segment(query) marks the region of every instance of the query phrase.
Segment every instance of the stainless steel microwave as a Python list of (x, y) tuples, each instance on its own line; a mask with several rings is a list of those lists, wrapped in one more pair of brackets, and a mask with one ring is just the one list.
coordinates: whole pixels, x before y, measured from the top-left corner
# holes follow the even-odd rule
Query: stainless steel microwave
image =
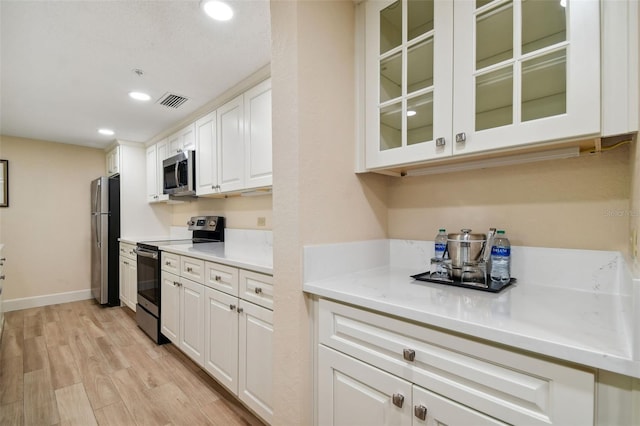
[(195, 150), (188, 150), (179, 153), (163, 161), (163, 193), (172, 196), (195, 196)]

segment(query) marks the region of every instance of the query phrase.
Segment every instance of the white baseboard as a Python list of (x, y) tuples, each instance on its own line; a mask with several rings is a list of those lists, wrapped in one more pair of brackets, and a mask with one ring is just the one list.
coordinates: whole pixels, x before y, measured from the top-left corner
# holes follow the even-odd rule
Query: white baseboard
[(38, 296), (6, 300), (3, 301), (2, 306), (3, 311), (6, 312), (24, 309), (50, 305), (70, 302), (91, 299), (92, 297), (91, 289), (82, 290), (69, 292)]

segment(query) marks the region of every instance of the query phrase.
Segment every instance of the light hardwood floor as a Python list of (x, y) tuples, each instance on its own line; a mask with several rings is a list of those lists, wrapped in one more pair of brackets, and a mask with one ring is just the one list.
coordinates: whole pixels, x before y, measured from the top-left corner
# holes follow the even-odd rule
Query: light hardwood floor
[(180, 425), (263, 425), (260, 421), (194, 363), (171, 344), (156, 346), (136, 325), (132, 310), (120, 307), (104, 308), (91, 301), (82, 301), (5, 313), (5, 328), (0, 346), (0, 425)]

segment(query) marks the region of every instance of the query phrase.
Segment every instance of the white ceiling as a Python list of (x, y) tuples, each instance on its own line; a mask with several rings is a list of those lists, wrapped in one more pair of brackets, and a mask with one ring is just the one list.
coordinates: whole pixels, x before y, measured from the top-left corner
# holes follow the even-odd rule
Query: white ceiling
[[(270, 61), (269, 0), (228, 0), (236, 13), (231, 22), (217, 22), (204, 15), (197, 0), (51, 1), (0, 0), (0, 134), (104, 148), (116, 138), (129, 141), (145, 142), (176, 124)], [(155, 103), (168, 92), (190, 98), (179, 109), (173, 109)], [(143, 91), (151, 94), (152, 100), (144, 103), (131, 100), (127, 93), (134, 90)], [(102, 136), (96, 131), (104, 126), (116, 132), (114, 136)], [(140, 78), (133, 69), (140, 69), (145, 72)]]

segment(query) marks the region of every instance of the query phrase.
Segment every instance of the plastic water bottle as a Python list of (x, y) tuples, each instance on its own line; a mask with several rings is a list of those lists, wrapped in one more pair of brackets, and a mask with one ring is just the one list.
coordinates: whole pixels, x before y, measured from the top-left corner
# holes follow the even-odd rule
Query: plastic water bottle
[(435, 257), (439, 259), (444, 259), (444, 254), (446, 250), (447, 244), (447, 238), (446, 230), (441, 228), (435, 238)]
[(491, 267), (490, 276), (492, 281), (503, 283), (508, 283), (510, 280), (510, 243), (503, 230), (498, 230), (493, 242), (493, 245), (491, 249)]
[[(446, 230), (441, 228), (435, 238), (435, 258), (440, 259), (444, 259), (444, 255), (446, 250), (447, 244), (447, 240), (448, 236), (447, 235)], [(442, 276), (446, 275), (446, 271), (442, 264), (437, 264), (436, 269), (435, 267), (435, 272), (437, 276)]]

